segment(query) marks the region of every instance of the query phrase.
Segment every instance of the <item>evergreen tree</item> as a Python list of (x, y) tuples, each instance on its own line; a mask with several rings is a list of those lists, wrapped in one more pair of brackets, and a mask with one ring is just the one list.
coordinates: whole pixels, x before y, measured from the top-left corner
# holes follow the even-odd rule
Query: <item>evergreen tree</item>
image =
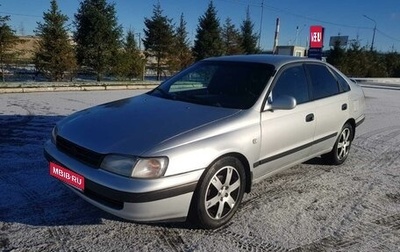
[(178, 27), (176, 28), (174, 46), (173, 46), (169, 64), (172, 71), (178, 71), (183, 69), (189, 66), (193, 62), (193, 58), (191, 50), (189, 44), (188, 33), (186, 30), (186, 23), (184, 19), (183, 12), (180, 18), (180, 22)]
[(51, 5), (49, 10), (43, 14), (43, 23), (38, 22), (37, 25), (36, 34), (40, 39), (38, 43), (37, 51), (35, 54), (35, 67), (52, 81), (61, 81), (64, 77), (65, 73), (71, 73), (76, 67), (76, 63), (73, 46), (71, 45), (66, 26), (66, 22), (68, 21), (68, 17), (60, 13), (56, 0), (51, 0)]
[(158, 4), (154, 5), (153, 11), (153, 15), (150, 19), (146, 18), (145, 19), (144, 23), (146, 27), (144, 30), (144, 37), (143, 42), (147, 57), (154, 57), (156, 61), (155, 67), (157, 74), (157, 80), (160, 80), (163, 70), (168, 60), (168, 56), (170, 55), (174, 40), (174, 36), (173, 25), (171, 24), (172, 20), (167, 17), (163, 15), (161, 7), (159, 1)]
[(145, 61), (143, 56), (138, 48), (133, 31), (129, 30), (127, 33), (124, 43), (124, 48), (118, 52), (117, 57), (116, 55), (117, 60), (116, 64), (114, 68), (114, 73), (119, 77), (131, 79), (139, 77), (143, 77), (143, 70)]
[(388, 77), (387, 69), (385, 63), (383, 55), (373, 50), (365, 50), (366, 57), (367, 59), (368, 65), (368, 69), (366, 77)]
[(121, 44), (122, 28), (117, 21), (115, 8), (115, 4), (108, 4), (106, 0), (84, 0), (80, 3), (80, 7), (75, 15), (75, 22), (76, 30), (74, 34), (74, 38), (76, 43), (77, 60), (80, 65), (92, 68), (96, 73), (97, 77), (97, 81), (100, 81), (103, 75), (111, 70), (111, 66), (115, 61), (115, 56)]
[(217, 12), (213, 4), (213, 1), (210, 1), (207, 9), (204, 15), (199, 18), (199, 24), (196, 31), (197, 32), (194, 44), (193, 52), (196, 60), (200, 60), (209, 57), (215, 56), (219, 56), (223, 54), (223, 43), (220, 35), (221, 31), (219, 19), (217, 17)]
[(251, 21), (249, 9), (248, 7), (246, 13), (246, 18), (243, 22), (241, 26), (241, 33), (242, 41), (241, 45), (242, 49), (245, 54), (253, 54), (260, 53), (261, 51), (257, 46), (258, 34), (257, 36), (254, 32), (254, 23)]
[(346, 50), (341, 46), (340, 45), (340, 41), (336, 41), (334, 45), (330, 50), (327, 58), (327, 62), (335, 66), (339, 69), (344, 72), (345, 70)]
[(235, 55), (240, 54), (242, 53), (241, 42), (241, 37), (239, 32), (236, 28), (234, 24), (232, 24), (232, 20), (228, 17), (225, 22), (222, 32), (222, 37), (224, 48), (224, 54), (227, 55)]
[(396, 52), (393, 51), (385, 55), (385, 62), (388, 74), (388, 76), (393, 77), (400, 77), (400, 55)]
[(17, 43), (18, 39), (15, 33), (7, 23), (10, 19), (10, 17), (8, 16), (0, 16), (0, 60), (1, 74), (3, 82), (5, 81), (4, 72), (5, 72), (4, 65), (10, 62), (11, 60), (15, 55), (15, 53), (11, 50), (16, 43)]
[(366, 77), (371, 64), (370, 63), (367, 56), (366, 49), (361, 47), (358, 41), (354, 41), (350, 46), (345, 55), (345, 60), (343, 69), (341, 68), (340, 68), (346, 75), (351, 76)]

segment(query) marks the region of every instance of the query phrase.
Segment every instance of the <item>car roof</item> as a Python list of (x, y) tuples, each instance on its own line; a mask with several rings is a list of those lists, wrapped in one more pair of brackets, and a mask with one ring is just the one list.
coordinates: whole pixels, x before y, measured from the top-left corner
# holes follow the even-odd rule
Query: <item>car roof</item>
[(238, 62), (261, 63), (263, 63), (273, 65), (277, 68), (288, 63), (297, 62), (319, 62), (321, 63), (323, 61), (303, 57), (299, 57), (283, 55), (261, 54), (256, 54), (252, 55), (240, 55), (224, 56), (208, 58), (203, 61), (217, 61)]

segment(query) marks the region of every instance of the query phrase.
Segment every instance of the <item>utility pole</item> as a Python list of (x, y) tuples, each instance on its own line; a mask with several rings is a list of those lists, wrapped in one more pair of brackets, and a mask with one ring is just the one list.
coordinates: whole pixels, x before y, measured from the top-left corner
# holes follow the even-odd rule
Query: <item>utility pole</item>
[(260, 27), (258, 42), (258, 47), (261, 48), (261, 40), (262, 30), (263, 16), (264, 4), (264, 0), (262, 0), (261, 7)]
[(277, 50), (277, 46), (278, 46), (280, 25), (280, 19), (278, 18), (277, 17), (276, 22), (275, 34), (274, 39), (273, 50), (273, 54), (276, 54)]
[(371, 18), (366, 15), (363, 15), (364, 17), (372, 21), (373, 23), (374, 21), (373, 35), (372, 40), (371, 47), (370, 51), (373, 51), (374, 45), (375, 36), (377, 24), (375, 20)]

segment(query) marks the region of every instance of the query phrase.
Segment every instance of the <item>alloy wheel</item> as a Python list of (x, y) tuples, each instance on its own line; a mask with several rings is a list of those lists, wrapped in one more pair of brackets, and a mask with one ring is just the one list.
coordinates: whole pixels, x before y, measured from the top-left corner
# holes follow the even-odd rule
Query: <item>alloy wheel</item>
[(340, 135), (339, 140), (337, 146), (337, 158), (340, 160), (342, 160), (346, 158), (349, 152), (351, 143), (351, 132), (349, 128), (344, 128)]
[(205, 201), (204, 203), (207, 214), (211, 219), (217, 220), (223, 218), (228, 215), (240, 199), (241, 191), (241, 181), (239, 173), (234, 167), (230, 166), (224, 166), (215, 173), (207, 187)]

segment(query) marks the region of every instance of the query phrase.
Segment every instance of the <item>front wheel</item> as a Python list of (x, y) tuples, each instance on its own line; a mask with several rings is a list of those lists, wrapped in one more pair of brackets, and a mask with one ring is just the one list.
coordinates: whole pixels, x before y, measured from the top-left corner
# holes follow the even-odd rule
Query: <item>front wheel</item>
[(232, 217), (236, 211), (243, 197), (245, 186), (245, 171), (241, 162), (237, 159), (233, 157), (223, 157), (211, 166), (202, 177), (196, 190), (193, 203), (193, 213), (198, 225), (203, 228), (217, 228), (227, 223)]
[(325, 160), (326, 162), (330, 164), (339, 165), (343, 163), (347, 158), (349, 154), (350, 149), (353, 138), (354, 131), (352, 126), (348, 123), (346, 123), (343, 127), (340, 134), (339, 135), (331, 152), (322, 156)]

